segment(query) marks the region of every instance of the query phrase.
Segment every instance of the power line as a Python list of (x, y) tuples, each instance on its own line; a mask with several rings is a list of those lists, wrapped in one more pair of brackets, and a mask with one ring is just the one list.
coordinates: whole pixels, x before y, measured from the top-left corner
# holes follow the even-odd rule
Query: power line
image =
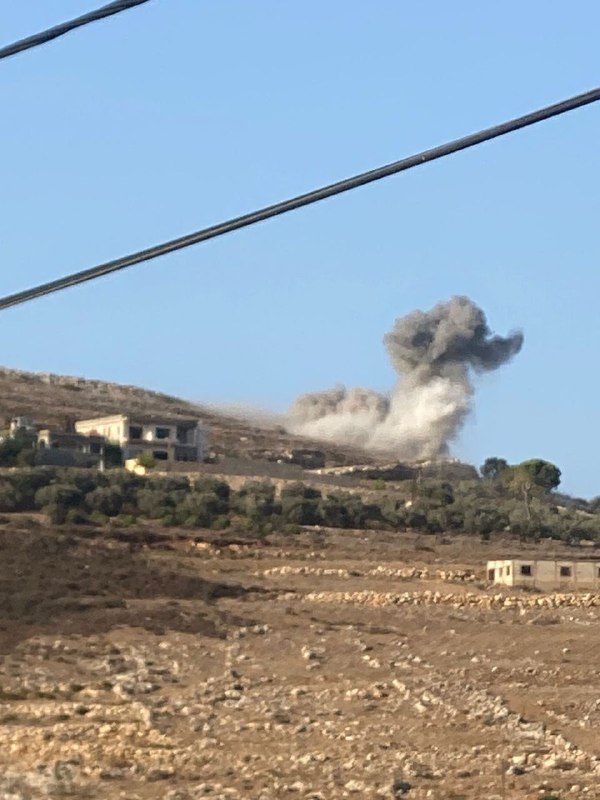
[(100, 277), (234, 231), (368, 184), (452, 154), (600, 100), (600, 87), (592, 90), (503, 123), (463, 137), (392, 163), (226, 221), (198, 231), (102, 264), (95, 266), (37, 286), (33, 288), (0, 298), (0, 310), (26, 302)]
[(61, 36), (75, 29), (127, 10), (150, 0), (117, 0), (107, 5), (66, 22), (57, 25), (47, 30), (15, 42), (0, 49), (0, 60), (14, 55), (28, 49), (41, 45)]

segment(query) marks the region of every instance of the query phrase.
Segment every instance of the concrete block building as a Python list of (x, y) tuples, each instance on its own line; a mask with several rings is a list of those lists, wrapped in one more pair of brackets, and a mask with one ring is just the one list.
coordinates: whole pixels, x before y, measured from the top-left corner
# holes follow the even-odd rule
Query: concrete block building
[(487, 566), (487, 574), (488, 580), (496, 584), (512, 587), (528, 587), (543, 590), (575, 591), (580, 590), (585, 591), (600, 590), (600, 560), (593, 560), (508, 559), (504, 560), (488, 561)]
[(104, 453), (105, 440), (103, 436), (94, 435), (86, 436), (73, 432), (56, 431), (49, 429), (41, 429), (37, 435), (36, 463), (43, 465), (93, 467), (99, 465)]
[(199, 423), (197, 419), (168, 418), (137, 415), (120, 414), (116, 415), (77, 421), (75, 425), (76, 432), (87, 436), (103, 436), (109, 442), (121, 446), (125, 460), (135, 458), (141, 453), (150, 452), (158, 462), (201, 462), (208, 453), (208, 433)]

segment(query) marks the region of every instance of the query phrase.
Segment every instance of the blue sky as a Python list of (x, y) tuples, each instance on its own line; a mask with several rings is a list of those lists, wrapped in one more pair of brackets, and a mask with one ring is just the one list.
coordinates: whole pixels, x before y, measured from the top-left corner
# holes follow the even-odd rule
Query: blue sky
[[(5, 294), (167, 239), (390, 161), (599, 85), (597, 36), (600, 6), (592, 2), (424, 2), (330, 0), (323, 2), (157, 0), (0, 64), (3, 123), (0, 129), (1, 180), (4, 202), (0, 222), (0, 294)], [(523, 327), (526, 346), (513, 363), (479, 381), (475, 412), (456, 447), (456, 454), (478, 464), (491, 454), (513, 461), (540, 456), (559, 464), (566, 490), (586, 496), (600, 494), (597, 454), (600, 448), (599, 399), (600, 284), (597, 234), (600, 106), (594, 106), (259, 226), (0, 314), (3, 365), (139, 384), (205, 402), (246, 403), (283, 411), (299, 393), (342, 383), (386, 389), (395, 382), (381, 339), (399, 315), (465, 293), (483, 308), (494, 331)], [(76, 0), (29, 0), (0, 6), (0, 43), (7, 43), (101, 4)]]

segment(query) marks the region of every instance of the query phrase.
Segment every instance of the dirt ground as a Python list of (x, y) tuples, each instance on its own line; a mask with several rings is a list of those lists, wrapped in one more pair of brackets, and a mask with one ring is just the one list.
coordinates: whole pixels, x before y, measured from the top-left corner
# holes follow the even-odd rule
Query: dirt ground
[(38, 520), (14, 519), (0, 528), (0, 798), (15, 800), (43, 797), (277, 800), (281, 798), (391, 798), (425, 799), (600, 798), (600, 608), (593, 597), (565, 598), (492, 590), (483, 582), (486, 559), (522, 553), (558, 555), (548, 544), (527, 550), (517, 542), (412, 536), (404, 534), (317, 531), (260, 542), (227, 533), (198, 535), (183, 531), (51, 529)]

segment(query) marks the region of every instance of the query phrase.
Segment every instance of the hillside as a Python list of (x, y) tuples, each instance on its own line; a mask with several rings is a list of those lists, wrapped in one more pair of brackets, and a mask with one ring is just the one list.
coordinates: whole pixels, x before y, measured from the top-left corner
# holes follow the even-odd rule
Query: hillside
[(499, 590), (485, 583), (485, 560), (506, 557), (569, 557), (569, 552), (554, 545), (527, 545), (499, 538), (489, 544), (465, 537), (424, 547), (419, 537), (375, 532), (306, 531), (293, 537), (274, 533), (268, 540), (207, 533), (199, 537), (145, 527), (96, 531), (58, 528), (19, 516), (0, 522), (0, 580), (4, 589), (0, 605), (0, 797), (15, 800), (52, 798), (168, 800), (272, 800), (290, 799), (423, 800), (600, 798), (598, 671), (598, 596)]
[(44, 373), (33, 373), (0, 367), (0, 421), (7, 421), (15, 415), (29, 415), (37, 425), (63, 428), (68, 418), (77, 419), (120, 413), (132, 413), (166, 415), (173, 417), (197, 416), (209, 427), (211, 434), (211, 447), (217, 454), (245, 458), (266, 456), (271, 452), (276, 453), (293, 448), (317, 448), (324, 452), (329, 466), (360, 463), (365, 464), (374, 463), (375, 459), (363, 451), (341, 448), (288, 434), (280, 426), (263, 427), (169, 395), (136, 387), (95, 380)]

